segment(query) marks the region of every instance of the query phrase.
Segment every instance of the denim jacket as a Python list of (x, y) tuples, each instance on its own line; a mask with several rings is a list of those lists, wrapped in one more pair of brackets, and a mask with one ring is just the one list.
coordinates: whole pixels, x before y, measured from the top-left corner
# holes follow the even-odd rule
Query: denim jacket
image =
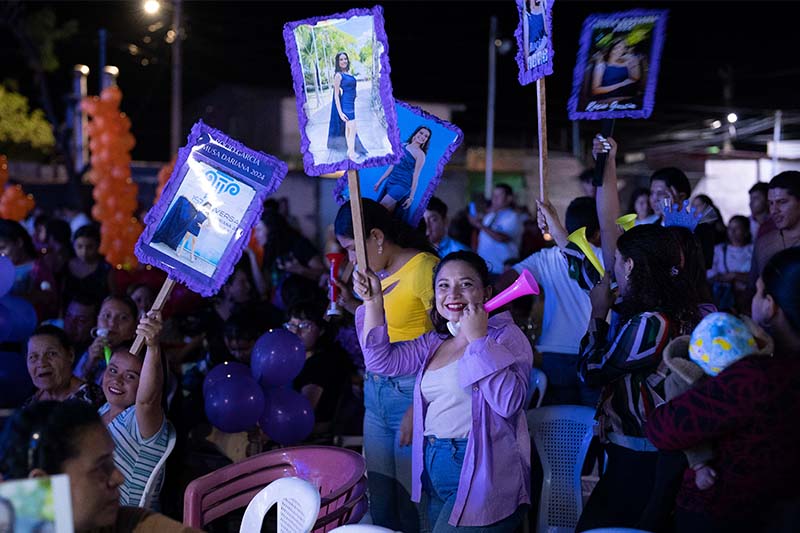
[[(504, 312), (489, 319), (487, 336), (470, 343), (458, 363), (459, 386), (472, 388), (472, 423), (454, 507), (448, 522), (454, 526), (486, 526), (510, 516), (522, 504), (530, 504), (530, 441), (524, 407), (532, 363), (532, 350), (526, 337), (513, 322), (510, 313)], [(421, 379), (429, 361), (448, 336), (431, 331), (414, 340), (396, 343), (389, 342), (386, 326), (382, 325), (360, 336), (367, 370), (389, 376), (397, 376), (416, 373), (413, 401), (414, 424), (412, 446), (412, 501), (420, 502), (424, 458), (423, 453), (425, 406), (420, 389)], [(357, 331), (363, 331), (364, 306), (356, 312)]]

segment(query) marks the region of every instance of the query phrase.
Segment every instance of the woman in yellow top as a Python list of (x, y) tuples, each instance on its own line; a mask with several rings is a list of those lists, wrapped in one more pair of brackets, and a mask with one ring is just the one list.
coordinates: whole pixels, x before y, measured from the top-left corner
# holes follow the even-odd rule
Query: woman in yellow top
[[(415, 376), (388, 377), (367, 372), (365, 379), (364, 453), (367, 461), (370, 513), (374, 524), (407, 533), (414, 533), (420, 530), (419, 514), (411, 497), (411, 407)], [(362, 199), (368, 266), (381, 280), (389, 338), (393, 342), (415, 339), (432, 328), (429, 314), (433, 300), (433, 271), (438, 261), (436, 253), (424, 235), (397, 221), (383, 206), (369, 199)], [(351, 262), (356, 263), (352, 217), (349, 202), (339, 209), (334, 225), (337, 240), (347, 252)]]

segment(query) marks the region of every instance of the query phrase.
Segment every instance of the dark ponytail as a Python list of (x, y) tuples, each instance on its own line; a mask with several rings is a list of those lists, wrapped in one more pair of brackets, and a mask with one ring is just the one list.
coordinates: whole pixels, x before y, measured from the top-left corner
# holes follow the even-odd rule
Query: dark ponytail
[[(412, 228), (403, 222), (394, 218), (385, 207), (371, 199), (362, 198), (362, 207), (365, 235), (374, 229), (382, 231), (386, 239), (402, 248), (412, 249), (436, 255), (436, 251), (422, 231)], [(336, 235), (354, 239), (351, 207), (348, 201), (340, 207), (335, 219), (334, 230)]]

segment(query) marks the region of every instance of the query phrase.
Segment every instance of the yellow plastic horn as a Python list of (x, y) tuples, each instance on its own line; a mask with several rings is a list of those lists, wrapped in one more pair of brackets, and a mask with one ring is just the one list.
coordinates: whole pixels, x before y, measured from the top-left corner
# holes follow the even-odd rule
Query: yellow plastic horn
[(632, 214), (627, 214), (620, 217), (616, 219), (616, 223), (621, 227), (622, 227), (623, 231), (627, 231), (634, 227), (636, 218), (637, 218), (637, 213), (630, 213)]
[(568, 240), (573, 243), (576, 244), (599, 273), (602, 278), (605, 274), (605, 270), (590, 245), (586, 237), (586, 227), (581, 227), (573, 232), (568, 236)]

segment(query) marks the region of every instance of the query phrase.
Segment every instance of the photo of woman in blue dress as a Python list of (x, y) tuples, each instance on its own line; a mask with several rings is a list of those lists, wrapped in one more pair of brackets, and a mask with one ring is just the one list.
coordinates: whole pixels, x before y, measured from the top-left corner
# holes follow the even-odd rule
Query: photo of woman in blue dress
[(397, 163), (388, 167), (384, 173), (374, 186), (375, 193), (379, 191), (377, 201), (398, 217), (402, 217), (404, 211), (411, 207), (419, 184), (419, 176), (424, 165), (431, 137), (431, 130), (425, 126), (418, 126), (407, 140), (403, 147), (402, 159)]
[(547, 47), (547, 38), (545, 16), (545, 7), (544, 0), (530, 0), (529, 5), (529, 11), (526, 11), (526, 25), (528, 48), (528, 69), (536, 67), (536, 54)]
[(200, 230), (208, 223), (212, 205), (207, 201), (199, 207), (196, 214), (190, 222), (181, 244), (176, 251), (177, 255), (180, 256), (180, 252), (186, 248), (185, 244), (189, 244), (189, 255), (192, 262), (196, 261), (196, 245)]
[(196, 259), (195, 251), (198, 237), (201, 229), (208, 224), (208, 218), (211, 212), (212, 203), (206, 202), (198, 208), (194, 206), (190, 200), (184, 196), (179, 196), (170, 208), (154, 235), (152, 241), (154, 243), (163, 243), (168, 247), (174, 249), (176, 258), (180, 258), (181, 252), (186, 250), (186, 245), (189, 244), (189, 258), (193, 263)]
[(350, 73), (350, 63), (349, 56), (344, 52), (338, 52), (335, 57), (335, 71), (333, 79), (333, 99), (327, 145), (329, 149), (342, 151), (346, 150), (348, 159), (355, 161), (360, 157), (368, 153), (357, 136), (355, 117), (355, 106), (357, 83), (356, 77)]
[(630, 97), (635, 96), (638, 90), (638, 84), (641, 78), (641, 63), (639, 58), (627, 45), (624, 36), (612, 40), (602, 53), (602, 57), (595, 64), (592, 75), (591, 95), (595, 97), (608, 98)]

